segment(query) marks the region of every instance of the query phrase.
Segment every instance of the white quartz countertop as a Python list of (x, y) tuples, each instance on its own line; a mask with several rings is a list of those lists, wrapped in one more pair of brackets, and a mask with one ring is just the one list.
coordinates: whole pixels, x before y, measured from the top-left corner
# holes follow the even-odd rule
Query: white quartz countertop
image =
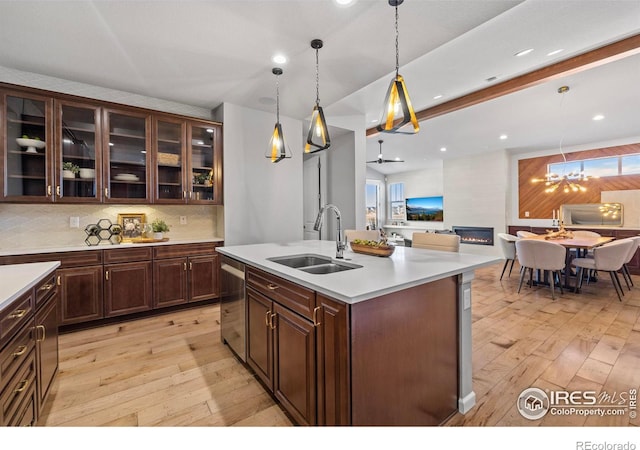
[(224, 242), (224, 238), (210, 238), (206, 239), (193, 239), (171, 240), (163, 242), (141, 243), (130, 243), (110, 244), (106, 243), (94, 246), (83, 245), (71, 246), (45, 247), (41, 247), (14, 249), (0, 251), (0, 256), (9, 256), (31, 254), (67, 252), (93, 250), (113, 249), (141, 247), (169, 245), (186, 244)]
[(25, 293), (35, 285), (51, 274), (56, 268), (60, 266), (60, 262), (55, 261), (53, 262), (31, 263), (26, 264), (6, 265), (0, 266), (0, 312), (6, 306)]
[(326, 274), (312, 274), (271, 261), (267, 258), (307, 254), (317, 254), (334, 258), (336, 254), (336, 245), (334, 241), (319, 241), (315, 240), (280, 244), (274, 243), (219, 247), (218, 252), (328, 296), (351, 304), (426, 283), (500, 262), (501, 258), (460, 253), (436, 251), (396, 246), (394, 253), (388, 257), (371, 256), (352, 252), (349, 248), (344, 251), (344, 262), (361, 265), (361, 268)]

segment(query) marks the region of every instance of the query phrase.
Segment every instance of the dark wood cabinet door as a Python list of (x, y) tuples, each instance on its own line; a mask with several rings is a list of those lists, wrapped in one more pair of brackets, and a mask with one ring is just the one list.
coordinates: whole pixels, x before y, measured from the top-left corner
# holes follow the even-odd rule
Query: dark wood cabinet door
[(247, 291), (247, 362), (257, 375), (268, 388), (273, 391), (273, 349), (272, 344), (273, 334), (268, 320), (273, 312), (273, 304), (271, 300), (250, 288)]
[(223, 185), (222, 178), (222, 125), (209, 122), (192, 120), (187, 123), (187, 155), (189, 166), (187, 178), (189, 189), (188, 202), (192, 204), (222, 204), (223, 200), (222, 189)]
[(275, 396), (300, 425), (316, 425), (316, 384), (315, 327), (312, 323), (274, 302), (274, 311), (276, 315), (273, 319), (273, 341), (274, 379), (273, 383)]
[(148, 260), (139, 262), (105, 265), (105, 317), (110, 317), (144, 311), (151, 309), (152, 303), (152, 263)]
[(187, 280), (188, 268), (187, 257), (153, 261), (153, 273), (154, 281), (153, 292), (154, 300), (153, 304), (154, 308), (169, 306), (187, 303), (188, 299), (187, 294)]
[(35, 334), (36, 338), (38, 389), (38, 407), (40, 412), (58, 370), (58, 307), (59, 295), (56, 291), (54, 294), (40, 310), (36, 314), (36, 327)]
[(218, 255), (212, 255), (208, 256), (190, 257), (188, 262), (189, 276), (189, 300), (194, 301), (205, 300), (219, 297), (219, 264)]
[(349, 335), (348, 330), (349, 318), (347, 305), (317, 294), (316, 326), (317, 334), (316, 340), (317, 370), (317, 385), (318, 411), (317, 424), (330, 426), (351, 425), (350, 417), (349, 348)]
[(64, 325), (85, 322), (102, 318), (104, 317), (103, 304), (103, 266), (98, 266), (78, 267), (58, 270), (60, 302), (59, 303), (59, 325)]

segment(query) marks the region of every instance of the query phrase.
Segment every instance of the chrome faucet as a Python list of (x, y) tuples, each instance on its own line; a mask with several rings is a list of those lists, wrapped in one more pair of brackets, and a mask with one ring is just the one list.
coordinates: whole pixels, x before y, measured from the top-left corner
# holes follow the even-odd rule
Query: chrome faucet
[(331, 204), (327, 204), (321, 208), (317, 216), (314, 226), (314, 230), (319, 232), (322, 227), (324, 214), (325, 209), (331, 209), (335, 212), (337, 221), (336, 244), (336, 259), (343, 259), (343, 251), (346, 247), (346, 243), (344, 242), (342, 234), (341, 219), (341, 214), (339, 210), (335, 205)]

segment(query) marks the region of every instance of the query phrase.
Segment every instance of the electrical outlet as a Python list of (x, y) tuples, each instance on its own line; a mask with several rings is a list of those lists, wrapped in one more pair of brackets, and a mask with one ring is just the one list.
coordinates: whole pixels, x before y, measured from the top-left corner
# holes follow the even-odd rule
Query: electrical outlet
[(180, 224), (182, 225), (186, 225), (187, 223), (187, 216), (180, 216)]
[(71, 228), (79, 228), (79, 217), (73, 216), (71, 216), (69, 222), (70, 229)]
[(530, 215), (529, 211), (525, 211), (525, 217), (529, 217)]

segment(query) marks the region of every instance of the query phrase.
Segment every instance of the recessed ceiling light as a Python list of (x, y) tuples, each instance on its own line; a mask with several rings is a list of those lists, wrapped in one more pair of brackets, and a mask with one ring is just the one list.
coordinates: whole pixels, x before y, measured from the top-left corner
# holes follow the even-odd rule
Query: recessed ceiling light
[(534, 50), (533, 48), (529, 48), (529, 49), (522, 50), (516, 53), (514, 56), (518, 57), (526, 55), (530, 53)]
[(349, 6), (353, 4), (357, 0), (335, 0), (335, 4), (336, 3), (341, 6)]
[(395, 158), (396, 161), (400, 161), (400, 158), (398, 157)]
[(287, 62), (287, 58), (283, 55), (281, 54), (277, 54), (272, 57), (272, 61), (277, 64), (283, 64)]
[(441, 152), (445, 152), (447, 151), (446, 147), (441, 147), (440, 150)]
[(439, 94), (435, 96), (432, 98), (435, 100), (442, 98), (444, 96), (441, 94)]
[(499, 139), (504, 140), (505, 140), (509, 137), (505, 134), (503, 134), (499, 136)]
[(553, 51), (552, 51), (547, 54), (547, 56), (552, 56), (557, 54), (565, 50), (563, 49), (558, 49)]
[(371, 122), (374, 123), (378, 121), (377, 119), (372, 119)]
[(599, 114), (595, 115), (592, 119), (592, 120), (597, 121), (603, 120), (605, 117), (605, 116), (601, 114)]

